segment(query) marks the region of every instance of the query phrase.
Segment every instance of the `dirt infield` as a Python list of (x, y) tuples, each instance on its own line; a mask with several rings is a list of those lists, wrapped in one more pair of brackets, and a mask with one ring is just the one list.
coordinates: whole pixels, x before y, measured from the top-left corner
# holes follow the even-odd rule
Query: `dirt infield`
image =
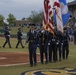
[[(29, 57), (28, 53), (23, 52), (25, 53), (21, 52), (0, 52), (0, 66), (5, 65), (20, 64), (23, 63), (28, 63), (29, 61)], [(39, 61), (39, 57), (40, 58), (38, 54), (37, 56), (37, 60)]]

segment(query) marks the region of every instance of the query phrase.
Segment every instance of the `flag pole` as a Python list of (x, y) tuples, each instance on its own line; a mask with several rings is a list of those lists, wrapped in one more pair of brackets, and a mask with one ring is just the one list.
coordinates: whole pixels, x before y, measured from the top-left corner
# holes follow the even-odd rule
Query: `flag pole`
[[(55, 27), (54, 24), (54, 10), (55, 12), (54, 4), (54, 0), (53, 1), (53, 6), (52, 4), (53, 8), (52, 6), (53, 12), (53, 20), (52, 18), (53, 22), (53, 27)], [(55, 34), (55, 33), (54, 32), (54, 34)], [(54, 38), (54, 35), (53, 36)]]
[(54, 0), (53, 1), (53, 8), (52, 6), (53, 12), (53, 24), (54, 22), (54, 9), (55, 11), (54, 4)]

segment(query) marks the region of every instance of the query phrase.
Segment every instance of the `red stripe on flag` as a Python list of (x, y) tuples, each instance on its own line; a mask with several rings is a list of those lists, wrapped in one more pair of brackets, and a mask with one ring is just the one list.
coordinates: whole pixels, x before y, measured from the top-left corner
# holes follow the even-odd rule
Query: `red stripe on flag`
[(54, 2), (54, 6), (60, 7), (60, 4), (58, 2)]
[(52, 7), (50, 6), (47, 8), (50, 9)]
[(49, 21), (52, 25), (53, 23), (53, 21), (49, 19)]
[(49, 13), (49, 16), (51, 16), (52, 12), (51, 10)]
[(43, 22), (44, 26), (43, 24), (44, 29), (52, 33), (54, 33), (53, 26), (53, 22), (51, 18), (52, 12), (51, 8), (52, 10), (50, 3), (50, 1), (48, 0), (44, 0), (44, 11), (43, 18)]
[(49, 28), (53, 31), (54, 31), (50, 25), (48, 23)]
[(43, 19), (45, 25), (46, 23), (45, 16), (43, 14)]

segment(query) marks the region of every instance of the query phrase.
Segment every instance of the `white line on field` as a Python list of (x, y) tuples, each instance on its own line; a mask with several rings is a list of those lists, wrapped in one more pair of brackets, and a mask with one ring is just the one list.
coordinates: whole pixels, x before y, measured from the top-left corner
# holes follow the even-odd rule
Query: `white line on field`
[[(1, 67), (6, 66), (4, 67), (9, 66), (13, 66), (22, 65), (29, 64), (29, 62), (25, 63), (24, 63), (12, 64), (0, 65)], [(36, 61), (39, 62), (41, 61)]]
[(12, 66), (21, 65), (30, 64), (28, 63), (20, 63), (16, 64), (12, 64), (0, 65), (1, 66)]

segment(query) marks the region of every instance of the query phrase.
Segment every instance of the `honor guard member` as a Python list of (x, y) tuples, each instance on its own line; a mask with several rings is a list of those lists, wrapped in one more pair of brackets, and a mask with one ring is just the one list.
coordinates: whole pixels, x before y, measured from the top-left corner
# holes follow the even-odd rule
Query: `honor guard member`
[(18, 41), (16, 47), (17, 49), (19, 44), (22, 46), (23, 49), (24, 47), (22, 44), (22, 33), (21, 28), (18, 28), (17, 37)]
[(69, 41), (70, 39), (68, 33), (66, 26), (64, 29), (63, 36), (63, 52), (62, 50), (63, 54), (63, 59), (68, 59), (69, 49)]
[[(62, 45), (63, 47), (62, 42), (63, 37), (62, 32), (61, 32), (57, 30), (57, 35), (56, 33), (57, 39), (57, 44), (56, 42), (57, 46), (57, 50), (58, 54), (57, 52), (58, 56), (57, 54), (57, 60), (61, 61), (62, 51), (62, 47), (63, 49)], [(59, 55), (59, 60), (58, 58)]]
[(52, 45), (52, 38), (53, 34), (49, 32), (48, 33), (48, 45), (49, 49), (48, 47), (49, 58), (49, 62), (52, 62), (52, 57), (53, 59), (52, 52), (53, 52)]
[(43, 28), (39, 33), (39, 42), (40, 54), (41, 64), (43, 64), (44, 56), (45, 53), (45, 64), (47, 64), (48, 63), (47, 52), (48, 41), (46, 40), (48, 40), (47, 35), (47, 30), (46, 32)]
[(28, 33), (27, 34), (27, 39), (26, 43), (29, 42), (28, 46), (29, 52), (29, 56), (30, 64), (31, 68), (32, 66), (37, 64), (36, 55), (37, 42), (37, 36), (36, 35), (37, 33), (34, 29), (35, 24), (30, 24), (30, 29)]
[(57, 61), (57, 57), (56, 46), (57, 39), (56, 38), (55, 31), (53, 36), (52, 34), (52, 41), (51, 39), (52, 44), (51, 42), (51, 48), (53, 56), (53, 62), (56, 62)]
[(6, 40), (4, 44), (3, 43), (3, 47), (4, 49), (6, 45), (8, 42), (9, 48), (11, 48), (10, 39), (10, 31), (9, 27), (5, 27), (5, 30), (4, 35)]

